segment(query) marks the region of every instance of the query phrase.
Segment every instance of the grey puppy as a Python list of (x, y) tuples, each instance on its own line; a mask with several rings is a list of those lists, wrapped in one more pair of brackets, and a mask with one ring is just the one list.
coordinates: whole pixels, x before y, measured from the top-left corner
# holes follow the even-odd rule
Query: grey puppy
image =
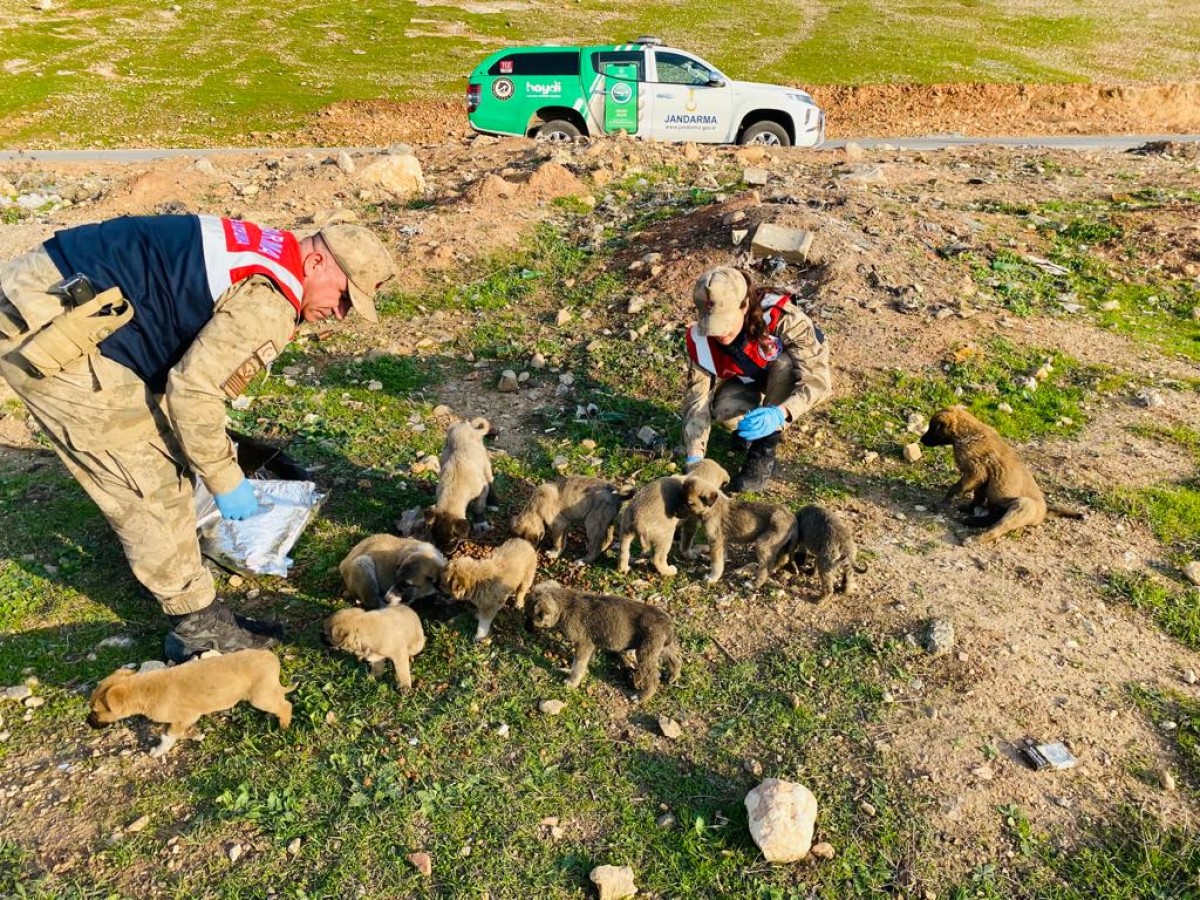
[(633, 495), (620, 493), (610, 482), (590, 476), (570, 476), (537, 487), (527, 504), (512, 520), (512, 532), (535, 545), (548, 533), (552, 542), (547, 557), (556, 558), (562, 553), (567, 532), (573, 525), (583, 522), (589, 547), (580, 562), (592, 565), (613, 541), (613, 524), (622, 503)]
[(347, 594), (364, 607), (370, 609), (407, 603), (437, 593), (439, 580), (446, 564), (445, 556), (429, 542), (385, 534), (377, 534), (364, 539), (354, 546), (339, 566)]
[(581, 591), (565, 587), (556, 581), (547, 581), (537, 585), (533, 590), (527, 613), (527, 624), (531, 630), (555, 629), (571, 643), (574, 653), (568, 687), (577, 688), (585, 676), (591, 659), (596, 649), (618, 652), (635, 649), (637, 658), (633, 681), (642, 701), (648, 701), (657, 690), (660, 677), (660, 665), (667, 664), (669, 684), (676, 682), (681, 672), (682, 652), (670, 616), (659, 608), (622, 597)]
[(489, 556), (481, 559), (458, 557), (449, 562), (442, 576), (442, 589), (456, 600), (466, 600), (475, 606), (477, 615), (476, 641), (482, 641), (489, 636), (492, 622), (509, 597), (513, 595), (515, 608), (524, 609), (526, 596), (536, 577), (537, 552), (529, 542), (520, 538), (513, 538), (493, 550)]
[(753, 585), (757, 589), (764, 585), (772, 573), (789, 561), (797, 539), (798, 529), (796, 516), (781, 506), (760, 502), (731, 499), (710, 483), (695, 476), (688, 476), (683, 487), (685, 508), (702, 522), (711, 545), (711, 568), (706, 580), (712, 584), (723, 576), (727, 543), (755, 544), (758, 567)]
[(821, 582), (821, 593), (817, 599), (818, 603), (828, 599), (833, 595), (838, 576), (842, 575), (842, 593), (849, 595), (855, 591), (855, 573), (862, 574), (867, 571), (867, 565), (857, 566), (857, 545), (849, 528), (843, 519), (834, 512), (816, 505), (804, 506), (797, 514), (796, 518), (799, 534), (799, 543), (793, 555), (794, 563), (798, 569), (805, 564), (809, 552), (814, 556), (816, 569)]
[(444, 551), (448, 551), (471, 534), (467, 516), (469, 509), (476, 531), (487, 529), (486, 512), (488, 505), (494, 505), (493, 472), (483, 438), (491, 431), (487, 418), (478, 417), (449, 427), (439, 459), (440, 473), (435, 503), (425, 511), (424, 520), (434, 543)]
[[(674, 576), (678, 569), (668, 563), (668, 556), (678, 525), (684, 523), (681, 535), (681, 550), (687, 558), (694, 558), (691, 545), (696, 530), (684, 503), (683, 487), (686, 476), (672, 475), (652, 481), (639, 490), (621, 512), (618, 572), (629, 573), (632, 543), (636, 537), (644, 551), (650, 553), (652, 563), (660, 575)], [(704, 459), (692, 468), (688, 477), (704, 478), (711, 484), (726, 485), (730, 479), (729, 473), (713, 460)]]

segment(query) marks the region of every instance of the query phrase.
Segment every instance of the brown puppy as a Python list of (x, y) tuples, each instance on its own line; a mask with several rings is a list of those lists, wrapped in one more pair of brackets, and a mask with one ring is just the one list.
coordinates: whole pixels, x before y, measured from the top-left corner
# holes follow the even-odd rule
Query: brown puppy
[(140, 673), (121, 668), (99, 683), (90, 698), (89, 725), (98, 728), (133, 715), (142, 715), (151, 720), (168, 724), (169, 728), (149, 755), (160, 758), (181, 738), (192, 736), (195, 723), (204, 715), (228, 709), (243, 701), (278, 717), (280, 727), (286, 729), (291, 723), (292, 707), (285, 697), (292, 688), (283, 688), (279, 681), (280, 665), (278, 658), (268, 650), (244, 650), (224, 655), (193, 660), (179, 666)]
[(387, 534), (377, 534), (360, 541), (338, 566), (348, 595), (364, 607), (370, 609), (407, 603), (437, 593), (439, 580), (446, 564), (444, 555), (430, 543), (409, 538), (402, 538)]
[(396, 606), (370, 611), (354, 608), (340, 609), (325, 622), (324, 637), (330, 646), (348, 652), (370, 664), (372, 676), (381, 677), (385, 670), (385, 660), (392, 660), (398, 687), (408, 690), (412, 687), (410, 660), (424, 649), (425, 637), (419, 616), (408, 606)]
[(833, 596), (838, 575), (842, 575), (842, 592), (850, 596), (855, 590), (855, 575), (867, 572), (866, 565), (859, 568), (857, 564), (857, 545), (849, 528), (841, 517), (834, 512), (816, 505), (809, 505), (802, 508), (796, 515), (799, 537), (799, 543), (793, 555), (793, 561), (798, 568), (804, 565), (810, 552), (814, 557), (816, 569), (821, 583), (821, 592), (816, 602), (821, 602)]
[(491, 430), (487, 419), (479, 417), (467, 422), (458, 423), (449, 429), (440, 455), (440, 474), (435, 504), (425, 511), (425, 523), (436, 545), (447, 552), (471, 534), (471, 528), (466, 517), (469, 508), (476, 531), (487, 530), (486, 511), (490, 501), (494, 506), (492, 467), (482, 438)]
[(613, 541), (613, 524), (622, 503), (633, 494), (621, 494), (611, 483), (599, 478), (584, 476), (571, 476), (537, 487), (526, 506), (512, 520), (512, 532), (535, 545), (549, 532), (552, 545), (546, 556), (556, 559), (562, 552), (566, 533), (572, 525), (583, 522), (587, 536), (588, 549), (580, 561), (586, 564), (593, 564)]
[(723, 575), (727, 543), (755, 544), (758, 567), (753, 585), (756, 589), (762, 587), (774, 571), (788, 562), (797, 539), (797, 517), (783, 507), (761, 502), (731, 499), (710, 483), (695, 476), (688, 476), (683, 486), (685, 508), (702, 522), (711, 545), (711, 569), (706, 579), (710, 584), (718, 581)]
[(481, 559), (462, 557), (451, 560), (442, 575), (442, 590), (457, 600), (466, 600), (476, 607), (477, 615), (476, 641), (482, 641), (488, 637), (494, 619), (509, 597), (515, 595), (514, 604), (519, 610), (524, 608), (525, 598), (535, 578), (537, 565), (537, 554), (532, 544), (523, 539), (513, 538), (498, 547), (488, 557)]
[(927, 446), (953, 445), (954, 459), (962, 477), (946, 493), (947, 502), (971, 496), (973, 507), (983, 507), (987, 514), (967, 520), (970, 525), (992, 527), (974, 539), (980, 543), (991, 543), (1007, 532), (1042, 523), (1047, 515), (1082, 518), (1082, 511), (1047, 503), (1033, 476), (1015, 452), (994, 429), (978, 420), (962, 406), (954, 406), (937, 412), (920, 442)]
[(533, 591), (533, 599), (526, 619), (530, 629), (556, 629), (571, 643), (574, 653), (568, 687), (578, 687), (585, 675), (592, 655), (597, 648), (617, 652), (635, 649), (637, 660), (633, 681), (642, 701), (649, 700), (657, 690), (661, 663), (667, 663), (669, 683), (675, 683), (681, 671), (682, 653), (670, 616), (659, 608), (621, 597), (580, 591), (564, 587), (556, 581), (540, 583)]

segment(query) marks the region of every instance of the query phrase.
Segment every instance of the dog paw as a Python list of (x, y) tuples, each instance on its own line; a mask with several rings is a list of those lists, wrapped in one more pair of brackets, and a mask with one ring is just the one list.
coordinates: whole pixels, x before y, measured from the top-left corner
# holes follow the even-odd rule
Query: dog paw
[(677, 567), (673, 565), (669, 565), (659, 569), (660, 574), (670, 577), (676, 575), (678, 571)]
[(557, 559), (561, 553), (561, 549), (551, 549), (547, 550), (545, 554), (548, 559)]
[(715, 575), (710, 573), (704, 577), (705, 582), (711, 584), (715, 583), (719, 581), (722, 575)]

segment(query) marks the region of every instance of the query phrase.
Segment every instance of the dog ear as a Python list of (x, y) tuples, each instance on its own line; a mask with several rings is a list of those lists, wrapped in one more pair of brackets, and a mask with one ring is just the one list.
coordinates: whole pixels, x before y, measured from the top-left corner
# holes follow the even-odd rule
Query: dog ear
[(462, 541), (469, 537), (471, 529), (469, 524), (466, 519), (454, 519), (450, 526), (450, 531), (451, 537), (455, 540)]
[(118, 713), (124, 707), (128, 694), (128, 686), (122, 681), (108, 685), (108, 688), (99, 699), (103, 703), (106, 710), (110, 713)]
[(423, 514), (424, 524), (428, 527), (432, 526), (436, 521), (438, 516), (437, 510), (433, 507), (427, 507)]
[(700, 495), (700, 499), (703, 504), (708, 507), (712, 507), (718, 500), (720, 496), (720, 491), (714, 488), (710, 488), (703, 489)]
[(348, 630), (344, 625), (336, 624), (330, 628), (330, 641), (336, 646), (341, 646), (347, 636)]

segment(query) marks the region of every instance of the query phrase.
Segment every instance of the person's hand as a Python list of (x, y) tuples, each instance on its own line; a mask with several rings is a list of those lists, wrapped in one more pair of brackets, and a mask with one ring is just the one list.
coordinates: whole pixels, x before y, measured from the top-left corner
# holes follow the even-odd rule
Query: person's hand
[(743, 438), (750, 441), (761, 439), (775, 433), (783, 427), (786, 421), (785, 411), (779, 406), (762, 406), (747, 412), (741, 420), (737, 429), (737, 434)]
[(248, 480), (244, 478), (239, 485), (229, 492), (215, 495), (214, 499), (223, 518), (234, 520), (244, 520), (256, 514), (259, 510), (259, 505), (252, 486)]

